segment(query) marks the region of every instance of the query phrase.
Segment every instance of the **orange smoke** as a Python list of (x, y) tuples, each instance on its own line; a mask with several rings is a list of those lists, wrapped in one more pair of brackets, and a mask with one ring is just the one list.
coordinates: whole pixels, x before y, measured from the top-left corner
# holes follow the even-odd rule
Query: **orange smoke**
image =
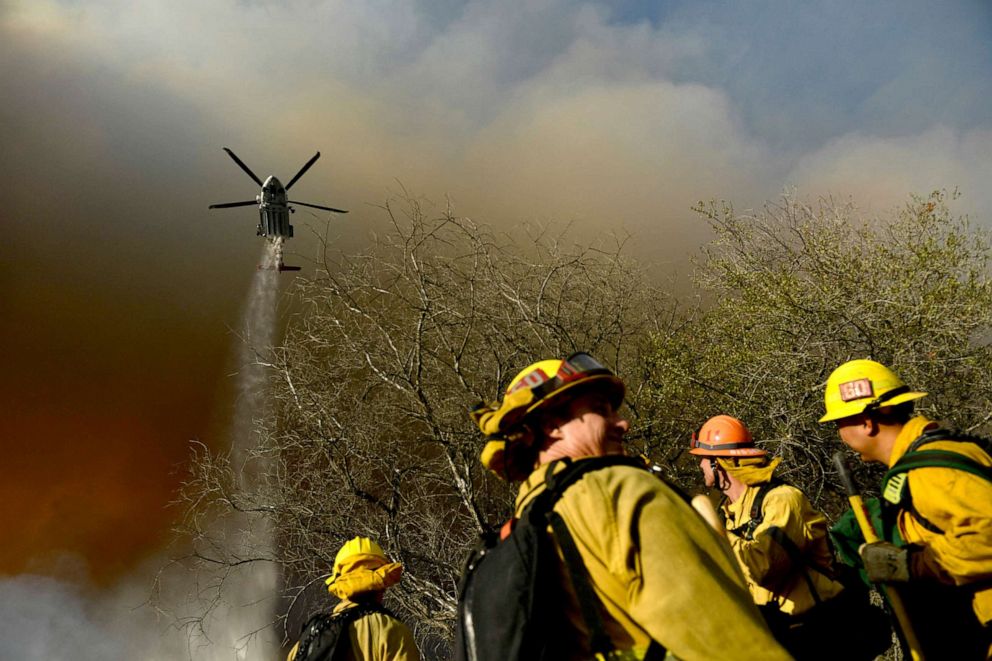
[(164, 325), (135, 309), (113, 310), (96, 304), (85, 314), (81, 297), (38, 291), (31, 297), (10, 296), (0, 328), (0, 341), (5, 347), (5, 378), (0, 379), (0, 463), (2, 475), (0, 482), (0, 574), (61, 573), (66, 555), (84, 559), (92, 579), (100, 584), (108, 583), (163, 545), (179, 512), (168, 505), (181, 481), (190, 438), (219, 439), (210, 429), (230, 340), (220, 322), (210, 325), (214, 336), (190, 323)]

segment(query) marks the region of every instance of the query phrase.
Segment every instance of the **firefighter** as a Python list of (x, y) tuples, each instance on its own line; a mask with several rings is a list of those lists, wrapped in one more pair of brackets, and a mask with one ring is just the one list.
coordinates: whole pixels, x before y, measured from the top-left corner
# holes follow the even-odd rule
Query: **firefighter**
[[(678, 492), (651, 473), (630, 463), (612, 464), (587, 472), (563, 493), (552, 509), (566, 525), (595, 595), (596, 607), (611, 650), (595, 658), (626, 659), (660, 658), (665, 652), (683, 659), (788, 659), (788, 655), (774, 640), (753, 603), (729, 549)], [(621, 380), (588, 354), (578, 353), (564, 360), (544, 360), (528, 366), (511, 381), (502, 401), (478, 408), (473, 416), (488, 440), (482, 455), (483, 464), (505, 480), (522, 481), (516, 501), (516, 517), (546, 488), (548, 480), (580, 463), (624, 454), (624, 437), (630, 425), (619, 411), (626, 391)], [(560, 659), (593, 659), (588, 630), (574, 587), (558, 577), (566, 596), (563, 607), (572, 632), (556, 637)], [(566, 552), (555, 533), (560, 556)]]
[(401, 563), (391, 562), (378, 544), (369, 538), (356, 537), (344, 544), (336, 555), (332, 575), (325, 581), (329, 591), (340, 600), (331, 613), (314, 615), (303, 627), (300, 640), (289, 653), (287, 661), (329, 661), (333, 659), (348, 661), (419, 661), (419, 653), (411, 632), (407, 626), (382, 605), (385, 590), (400, 581), (403, 569)]
[(914, 415), (915, 402), (927, 394), (908, 387), (890, 368), (871, 360), (851, 360), (831, 372), (825, 390), (825, 413), (819, 422), (835, 422), (841, 441), (860, 455), (863, 461), (880, 463), (888, 468), (882, 484), (881, 512), (883, 541), (862, 546), (860, 552), (868, 576), (873, 582), (897, 583), (926, 658), (985, 659), (992, 656), (992, 464), (989, 440), (948, 431), (922, 415)]
[[(871, 608), (867, 591), (846, 590), (838, 576), (828, 538), (826, 517), (814, 508), (801, 490), (782, 481), (774, 474), (781, 461), (755, 445), (751, 433), (742, 421), (728, 415), (718, 415), (706, 421), (690, 441), (690, 453), (698, 457), (707, 488), (716, 488), (724, 495), (720, 506), (731, 547), (744, 574), (752, 596), (779, 642), (798, 660), (834, 658), (873, 659), (890, 646), (891, 634), (884, 612)], [(857, 614), (861, 622), (851, 621)]]

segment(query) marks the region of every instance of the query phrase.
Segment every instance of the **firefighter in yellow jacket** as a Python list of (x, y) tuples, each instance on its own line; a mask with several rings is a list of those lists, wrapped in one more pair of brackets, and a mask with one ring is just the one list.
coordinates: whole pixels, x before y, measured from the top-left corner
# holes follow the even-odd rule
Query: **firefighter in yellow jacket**
[[(596, 658), (623, 659), (650, 659), (662, 647), (679, 659), (788, 659), (788, 655), (774, 640), (755, 607), (727, 545), (675, 491), (651, 473), (631, 465), (614, 465), (589, 472), (565, 491), (553, 508), (567, 526), (599, 603), (598, 608), (612, 651)], [(548, 470), (558, 471), (565, 463), (623, 453), (628, 423), (618, 411), (626, 393), (621, 380), (587, 354), (580, 353), (563, 360), (544, 360), (527, 367), (512, 380), (502, 401), (476, 410), (475, 419), (488, 439), (481, 461), (505, 480), (522, 481), (516, 502), (516, 516), (545, 488)], [(575, 632), (558, 638), (561, 659), (593, 659), (581, 610), (572, 588), (565, 588), (569, 597), (562, 605)]]
[(326, 580), (329, 592), (340, 599), (330, 615), (315, 615), (304, 627), (300, 640), (289, 653), (286, 661), (306, 661), (311, 658), (332, 659), (330, 651), (336, 649), (333, 658), (348, 661), (419, 661), (419, 653), (411, 632), (407, 626), (382, 606), (384, 591), (399, 581), (402, 574), (402, 565), (390, 561), (379, 545), (368, 538), (356, 537), (344, 544), (336, 556), (332, 576)]
[[(883, 611), (871, 611), (866, 593), (847, 592), (834, 573), (833, 554), (828, 541), (826, 518), (814, 508), (801, 490), (778, 479), (774, 473), (781, 461), (780, 457), (770, 458), (765, 450), (757, 447), (748, 428), (739, 419), (726, 415), (718, 415), (706, 421), (691, 440), (690, 453), (698, 456), (707, 488), (717, 488), (724, 496), (721, 508), (732, 549), (743, 571), (753, 598), (779, 641), (797, 659), (849, 658), (873, 659), (888, 648), (891, 635)], [(856, 613), (871, 622), (849, 621)]]
[(825, 393), (825, 414), (819, 422), (835, 422), (841, 440), (865, 461), (881, 463), (889, 468), (883, 481), (882, 510), (886, 541), (862, 546), (861, 553), (870, 580), (898, 584), (926, 658), (981, 659), (992, 657), (992, 460), (986, 440), (945, 431), (924, 416), (914, 416), (914, 402), (927, 394), (911, 390), (896, 374), (882, 364), (869, 360), (852, 360), (838, 367), (828, 378)]

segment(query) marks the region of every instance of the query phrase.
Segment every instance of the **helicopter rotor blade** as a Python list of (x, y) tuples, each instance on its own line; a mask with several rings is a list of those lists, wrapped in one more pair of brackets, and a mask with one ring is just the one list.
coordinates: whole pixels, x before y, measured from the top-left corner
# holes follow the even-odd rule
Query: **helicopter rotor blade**
[(316, 161), (320, 156), (320, 152), (318, 151), (300, 170), (289, 182), (285, 187), (285, 190), (289, 190), (297, 180), (299, 180), (304, 174)]
[(223, 148), (239, 167), (249, 175), (253, 181), (257, 183), (261, 187), (263, 186), (263, 182), (250, 170), (246, 164), (241, 161), (238, 157), (231, 149), (225, 147)]
[(289, 200), (286, 204), (293, 204), (319, 209), (339, 213), (348, 213), (348, 211), (324, 206), (307, 203), (296, 201)]
[(240, 207), (252, 205), (256, 205), (259, 203), (255, 200), (248, 201), (236, 202), (216, 204), (209, 205), (208, 209), (231, 208), (236, 207)]

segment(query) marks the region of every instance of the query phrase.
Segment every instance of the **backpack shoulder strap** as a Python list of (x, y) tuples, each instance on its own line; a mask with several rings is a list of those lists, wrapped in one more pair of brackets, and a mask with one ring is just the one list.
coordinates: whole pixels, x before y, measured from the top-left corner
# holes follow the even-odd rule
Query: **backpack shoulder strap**
[(612, 642), (605, 630), (599, 610), (599, 599), (594, 590), (591, 579), (572, 536), (562, 517), (552, 510), (547, 516), (557, 542), (562, 551), (573, 588), (575, 592), (583, 619), (590, 632), (590, 649), (595, 657), (606, 656), (612, 648)]
[(740, 525), (728, 531), (733, 534), (743, 538), (748, 541), (753, 540), (754, 533), (756, 529), (763, 521), (764, 516), (763, 509), (765, 499), (768, 493), (778, 487), (787, 485), (786, 481), (774, 477), (767, 482), (756, 485), (757, 493), (756, 493), (749, 512), (749, 519)]
[(779, 478), (773, 477), (772, 479), (758, 487), (758, 491), (752, 504), (750, 515), (752, 519), (758, 519), (763, 520), (764, 515), (763, 508), (765, 498), (769, 492), (781, 486), (787, 486), (787, 483)]
[[(795, 543), (780, 527), (773, 526), (768, 529), (769, 536), (784, 549), (794, 567), (801, 570), (814, 601), (819, 604), (821, 599), (809, 573), (810, 568), (832, 580), (835, 580), (834, 572), (809, 561)], [(781, 486), (791, 486), (786, 481), (774, 477), (767, 482), (757, 486), (758, 492), (753, 500), (749, 515), (750, 519), (741, 525), (729, 531), (749, 541), (753, 539), (756, 528), (763, 522), (764, 516), (763, 508), (765, 499), (768, 493)]]
[(545, 494), (550, 494), (545, 504), (553, 506), (566, 490), (588, 473), (608, 467), (622, 465), (638, 468), (646, 471), (648, 469), (640, 459), (621, 455), (611, 455), (600, 457), (595, 457), (574, 461), (564, 458), (565, 467), (559, 471), (554, 471), (554, 465), (549, 467), (546, 482)]
[[(320, 650), (324, 632), (334, 627), (335, 625), (330, 614), (319, 613), (314, 615), (302, 626), (299, 640), (296, 647), (296, 651), (292, 661), (304, 661), (317, 655)], [(332, 633), (336, 646), (337, 635)], [(334, 645), (327, 645), (328, 649)]]
[(301, 630), (301, 635), (294, 661), (340, 661), (349, 647), (348, 637), (342, 635), (349, 624), (373, 612), (382, 612), (390, 614), (388, 610), (377, 604), (362, 604), (334, 614), (319, 613), (311, 617)]
[[(545, 481), (545, 489), (530, 502), (521, 514), (520, 518), (533, 517), (543, 518), (551, 510), (567, 489), (577, 482), (587, 473), (611, 466), (620, 465), (625, 465), (647, 470), (643, 462), (636, 458), (619, 455), (611, 455), (584, 459), (577, 461), (567, 458), (555, 461), (547, 469)], [(559, 463), (565, 466), (560, 470), (555, 469)]]
[(967, 472), (992, 482), (992, 467), (984, 465), (965, 455), (949, 450), (932, 450), (922, 449), (928, 444), (940, 441), (948, 441), (974, 443), (992, 457), (992, 441), (986, 438), (967, 434), (954, 430), (938, 428), (925, 432), (912, 442), (905, 453), (883, 476), (882, 485), (883, 499), (889, 503), (909, 510), (924, 528), (939, 534), (944, 532), (920, 513), (914, 506), (907, 477), (909, 472), (917, 468), (932, 467), (947, 468)]
[[(546, 489), (528, 508), (534, 514), (541, 513), (552, 529), (554, 538), (560, 547), (571, 583), (577, 597), (581, 615), (590, 633), (590, 650), (596, 658), (606, 658), (614, 646), (606, 630), (600, 612), (601, 602), (594, 589), (590, 575), (565, 521), (552, 507), (561, 498), (565, 491), (587, 473), (611, 466), (624, 465), (647, 470), (643, 462), (635, 458), (620, 455), (586, 459), (579, 462), (571, 462), (560, 471), (554, 473), (554, 466), (550, 467)], [(666, 649), (653, 639), (645, 657), (645, 661), (665, 659)]]
[(951, 441), (972, 443), (980, 447), (983, 451), (992, 456), (992, 439), (967, 433), (957, 429), (951, 429), (939, 427), (926, 431), (911, 443), (907, 450), (906, 454), (916, 451), (922, 446), (929, 443), (940, 441)]
[(348, 609), (339, 614), (339, 617), (344, 617), (348, 623), (352, 622), (374, 613), (379, 613), (387, 616), (393, 619), (399, 619), (389, 608), (377, 603), (363, 603), (354, 608)]
[(343, 661), (350, 646), (349, 641), (345, 634), (348, 626), (372, 614), (377, 613), (385, 615), (396, 620), (400, 620), (391, 610), (380, 604), (372, 602), (373, 603), (362, 603), (358, 606), (343, 611), (335, 616), (341, 624), (339, 638), (343, 638), (343, 644), (339, 644), (333, 656), (329, 657), (329, 661)]

